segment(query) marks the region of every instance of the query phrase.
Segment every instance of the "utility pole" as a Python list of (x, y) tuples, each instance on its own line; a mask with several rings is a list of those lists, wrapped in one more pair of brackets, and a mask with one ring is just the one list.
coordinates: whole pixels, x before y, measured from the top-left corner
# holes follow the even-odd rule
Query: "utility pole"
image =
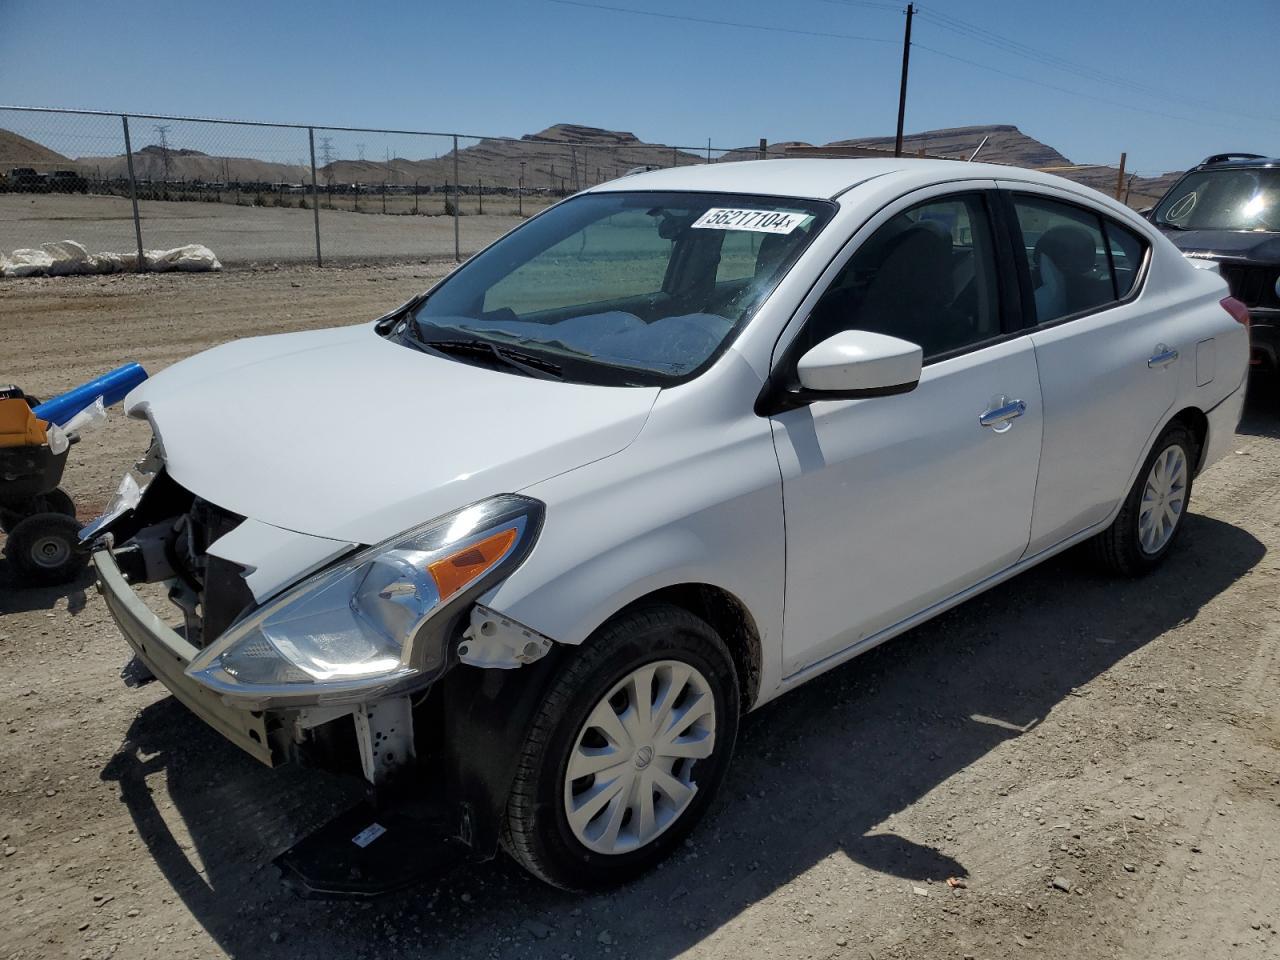
[(520, 172), (517, 189), (518, 216), (523, 217), (522, 202), (524, 181), (526, 161), (522, 160), (519, 162)]
[(895, 157), (900, 157), (902, 153), (904, 125), (912, 24), (914, 13), (914, 3), (908, 3), (906, 10), (906, 18), (904, 38), (900, 90), (894, 153)]

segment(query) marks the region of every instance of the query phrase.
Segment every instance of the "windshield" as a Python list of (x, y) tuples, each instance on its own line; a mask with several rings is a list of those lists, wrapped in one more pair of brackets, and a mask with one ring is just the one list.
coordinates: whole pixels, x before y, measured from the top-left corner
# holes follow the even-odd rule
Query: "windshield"
[[(699, 193), (603, 192), (572, 198), (528, 222), (472, 259), (441, 284), (410, 315), (404, 334), (427, 348), (435, 341), (457, 357), (460, 340), (479, 340), (499, 347), (488, 360), (514, 346), (522, 357), (553, 361), (566, 379), (609, 384), (669, 384), (695, 375), (715, 358), (753, 313), (833, 212), (832, 203), (751, 196)], [(469, 351), (465, 357), (486, 359), (486, 351)]]
[(1244, 168), (1200, 171), (1190, 174), (1177, 184), (1157, 207), (1153, 219), (1157, 225), (1191, 230), (1206, 229), (1245, 231), (1280, 231), (1280, 168)]

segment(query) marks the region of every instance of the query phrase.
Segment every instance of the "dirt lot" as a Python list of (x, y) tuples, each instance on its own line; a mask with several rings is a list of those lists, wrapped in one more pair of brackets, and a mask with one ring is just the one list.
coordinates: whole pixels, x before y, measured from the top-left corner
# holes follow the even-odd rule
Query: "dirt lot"
[[(238, 206), (233, 203), (142, 201), (139, 206), (146, 249), (167, 249), (196, 242), (211, 248), (224, 264), (244, 264), (313, 262), (315, 252), (314, 215), (310, 209)], [(136, 243), (130, 201), (123, 197), (64, 195), (5, 194), (0, 195), (0, 250), (7, 252), (52, 241), (75, 240), (94, 252), (136, 252)], [(320, 209), (322, 255), (332, 263), (373, 262), (419, 258), (453, 258), (454, 230), (452, 217), (380, 214)], [(464, 255), (475, 251), (521, 222), (514, 215), (474, 215), (473, 200), (462, 207), (467, 214), (459, 220), (460, 246)], [(374, 198), (362, 198), (362, 206), (375, 209)]]
[[(0, 566), (0, 896), (0, 957), (580, 957), (1009, 958), (1280, 958), (1280, 596), (1280, 416), (1274, 403), (1252, 405), (1231, 455), (1198, 480), (1184, 539), (1163, 569), (1139, 582), (1100, 579), (1077, 556), (1062, 557), (812, 683), (749, 718), (722, 798), (676, 860), (624, 891), (582, 899), (548, 890), (503, 860), (370, 904), (303, 902), (280, 888), (268, 860), (352, 797), (358, 786), (309, 771), (261, 769), (153, 686), (131, 692), (115, 679), (125, 650), (87, 578), (69, 590), (19, 591)], [(46, 394), (132, 358), (154, 369), (225, 338), (370, 318), (426, 284), (438, 266), (320, 271), (302, 268), (203, 276), (93, 278), (0, 283), (0, 376)], [(146, 432), (119, 419), (75, 448), (66, 483), (87, 514), (102, 504)]]

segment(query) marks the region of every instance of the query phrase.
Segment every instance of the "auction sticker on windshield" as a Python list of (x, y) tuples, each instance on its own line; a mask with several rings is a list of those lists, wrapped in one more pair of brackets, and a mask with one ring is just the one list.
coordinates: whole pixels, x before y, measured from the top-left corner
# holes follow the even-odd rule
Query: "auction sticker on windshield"
[(692, 228), (728, 230), (740, 230), (769, 233), (788, 234), (812, 215), (804, 212), (785, 212), (761, 210), (725, 208), (710, 208), (692, 224)]

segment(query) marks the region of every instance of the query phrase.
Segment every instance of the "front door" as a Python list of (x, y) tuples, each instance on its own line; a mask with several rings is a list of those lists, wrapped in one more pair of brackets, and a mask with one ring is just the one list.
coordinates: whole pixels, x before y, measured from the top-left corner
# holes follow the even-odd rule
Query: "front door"
[(804, 350), (842, 329), (868, 329), (921, 343), (926, 363), (919, 386), (908, 394), (873, 399), (818, 402), (774, 415), (774, 434), (783, 480), (787, 551), (783, 674), (790, 677), (809, 667), (851, 651), (861, 643), (1019, 561), (1028, 543), (1041, 438), (1040, 393), (1033, 344), (1010, 327), (1008, 287), (1001, 277), (1005, 259), (996, 255), (986, 192), (936, 196), (893, 215), (856, 250), (823, 293), (782, 363), (793, 363)]

